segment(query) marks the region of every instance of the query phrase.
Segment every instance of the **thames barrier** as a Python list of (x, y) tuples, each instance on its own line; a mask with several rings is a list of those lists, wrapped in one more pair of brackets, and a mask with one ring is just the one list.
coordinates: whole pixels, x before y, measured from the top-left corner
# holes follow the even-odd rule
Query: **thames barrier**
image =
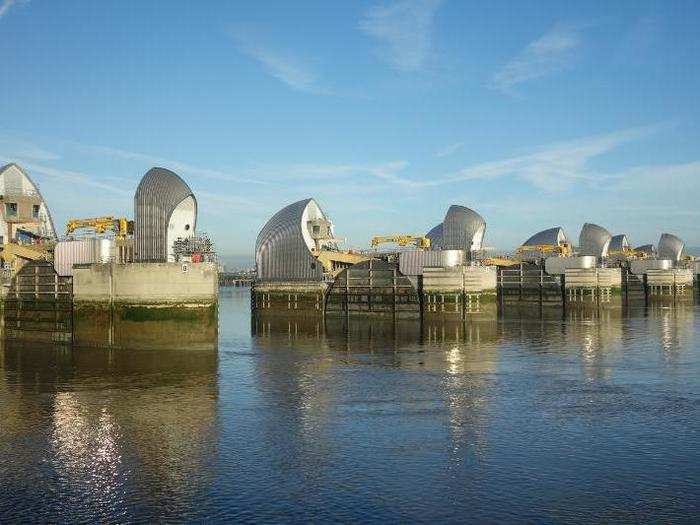
[(185, 180), (165, 168), (152, 168), (141, 179), (134, 196), (133, 218), (108, 216), (70, 219), (64, 236), (59, 238), (47, 203), (25, 170), (14, 163), (0, 169), (0, 183), (4, 200), (0, 259), (3, 271), (2, 302), (3, 337), (10, 339), (39, 340), (116, 348), (136, 344), (150, 345), (163, 338), (192, 346), (216, 344), (218, 285), (250, 285), (252, 316), (299, 314), (330, 318), (346, 316), (390, 317), (394, 319), (471, 321), (532, 310), (597, 311), (652, 304), (675, 305), (695, 300), (700, 262), (685, 253), (685, 242), (673, 234), (662, 233), (657, 245), (633, 247), (625, 234), (612, 234), (599, 224), (583, 223), (576, 246), (560, 226), (544, 229), (525, 240), (513, 253), (496, 255), (485, 249), (486, 220), (474, 210), (458, 204), (450, 205), (441, 221), (424, 234), (387, 233), (373, 238), (368, 249), (347, 249), (336, 235), (334, 224), (313, 198), (291, 203), (273, 215), (260, 230), (255, 247), (255, 270), (240, 274), (221, 272), (211, 238), (197, 231), (197, 199)]
[(343, 250), (334, 232), (333, 223), (312, 198), (288, 205), (270, 218), (258, 235), (255, 252), (257, 273), (252, 289), (252, 309), (260, 315), (282, 311), (325, 316), (359, 315), (470, 320), (516, 311), (520, 308), (599, 309), (656, 303), (673, 305), (693, 301), (700, 265), (694, 257), (685, 255), (683, 241), (674, 235), (663, 232), (657, 246), (649, 245), (632, 248), (625, 234), (613, 235), (600, 225), (584, 223), (575, 247), (561, 227), (548, 228), (533, 235), (522, 243), (513, 254), (491, 256), (483, 249), (487, 221), (475, 211), (462, 205), (450, 205), (443, 220), (424, 235), (390, 235), (374, 238), (372, 244), (392, 243), (396, 249), (386, 251), (372, 250)]

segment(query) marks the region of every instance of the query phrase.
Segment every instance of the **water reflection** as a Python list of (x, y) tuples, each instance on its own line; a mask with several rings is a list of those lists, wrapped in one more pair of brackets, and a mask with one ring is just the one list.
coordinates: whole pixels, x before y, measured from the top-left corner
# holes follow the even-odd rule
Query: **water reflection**
[[(423, 324), (410, 320), (351, 317), (327, 319), (276, 315), (254, 317), (252, 324), (255, 346), (259, 348), (258, 377), (264, 392), (274, 395), (269, 404), (273, 407), (283, 407), (286, 415), (295, 414), (290, 423), (299, 439), (292, 441), (318, 453), (328, 446), (326, 435), (336, 431), (330, 422), (339, 417), (352, 421), (357, 418), (369, 418), (381, 425), (388, 418), (397, 429), (431, 420), (443, 422), (439, 432), (431, 437), (439, 442), (448, 441), (451, 455), (445, 466), (450, 469), (479, 457), (488, 444), (488, 410), (498, 364), (499, 323), (494, 319), (469, 323), (454, 321), (433, 321)], [(387, 374), (379, 371), (385, 367), (415, 370), (415, 374)], [(361, 392), (351, 390), (359, 374), (364, 378)], [(287, 346), (292, 352), (280, 352), (281, 346)], [(337, 366), (348, 367), (340, 375)]]
[(699, 384), (698, 309), (621, 308), (599, 313), (584, 309), (458, 322), (397, 323), (354, 317), (323, 322), (321, 318), (276, 316), (251, 320), (247, 292), (222, 292), (218, 351), (79, 350), (8, 347), (0, 351), (0, 514), (4, 521), (89, 522), (213, 521), (316, 522), (459, 521), (510, 522), (515, 515), (529, 522), (619, 522), (619, 508), (629, 509), (622, 520), (638, 522), (670, 522), (696, 514), (698, 448)]
[[(10, 459), (0, 464), (0, 479), (10, 479), (29, 468), (44, 477), (45, 493), (17, 499), (20, 505), (52, 502), (51, 516), (59, 515), (72, 520), (102, 521), (127, 520), (135, 510), (129, 501), (168, 501), (163, 515), (177, 516), (179, 510), (190, 508), (211, 482), (211, 464), (215, 461), (217, 449), (217, 351), (133, 351), (77, 350), (21, 345), (6, 345), (0, 352), (2, 359), (0, 370), (0, 456)], [(16, 446), (19, 450), (29, 434), (38, 442), (32, 452), (41, 454), (8, 454)], [(73, 507), (81, 509), (79, 515), (73, 515)]]
[(693, 305), (677, 303), (670, 307), (666, 305), (652, 305), (645, 310), (645, 315), (656, 322), (653, 325), (663, 350), (663, 357), (666, 362), (677, 363), (682, 350), (693, 337), (694, 333), (694, 323), (695, 311)]
[[(539, 391), (549, 408), (567, 416), (567, 409), (584, 416), (611, 405), (611, 398), (619, 394), (620, 366), (644, 363), (647, 367), (649, 355), (637, 353), (640, 344), (648, 345), (649, 338), (659, 338), (661, 359), (672, 362), (693, 337), (694, 309), (678, 306), (674, 308), (590, 308), (550, 309), (469, 322), (431, 320), (423, 322), (358, 317), (330, 318), (281, 315), (254, 317), (252, 323), (254, 342), (261, 352), (258, 371), (261, 380), (286, 385), (283, 390), (266, 383), (264, 390), (280, 394), (271, 404), (290, 408), (297, 416), (297, 428), (309, 447), (319, 446), (329, 412), (357, 404), (380, 416), (402, 411), (405, 404), (443, 422), (445, 435), (449, 437), (456, 465), (466, 461), (478, 461), (489, 444), (492, 405), (508, 388), (501, 378), (514, 373), (518, 366), (518, 356), (531, 356), (537, 368), (530, 388), (537, 397)], [(404, 369), (420, 369), (430, 374), (405, 378), (406, 383), (386, 382), (378, 386), (368, 377), (363, 399), (345, 400), (342, 381), (337, 374), (337, 364), (400, 367)], [(283, 344), (298, 356), (291, 364), (275, 355)], [(425, 393), (427, 381), (436, 395), (417, 399), (413, 394), (417, 389)], [(561, 397), (551, 398), (551, 388), (561, 389)]]

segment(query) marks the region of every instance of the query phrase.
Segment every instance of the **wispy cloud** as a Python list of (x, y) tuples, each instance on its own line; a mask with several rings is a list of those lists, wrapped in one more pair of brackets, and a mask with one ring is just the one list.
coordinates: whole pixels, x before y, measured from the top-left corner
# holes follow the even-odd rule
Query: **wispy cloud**
[(84, 153), (100, 156), (106, 156), (141, 162), (145, 164), (167, 168), (179, 173), (204, 178), (223, 181), (257, 184), (266, 184), (266, 182), (257, 179), (242, 177), (218, 170), (196, 166), (178, 161), (157, 156), (110, 147), (88, 145), (80, 143), (68, 143), (73, 147)]
[(6, 14), (13, 5), (17, 4), (17, 0), (3, 0), (0, 4), (0, 19)]
[(360, 29), (378, 40), (382, 45), (380, 53), (384, 60), (400, 71), (412, 72), (422, 69), (431, 54), (433, 42), (434, 17), (443, 0), (405, 0), (386, 6), (376, 6), (367, 11), (360, 23)]
[(245, 31), (238, 30), (229, 32), (239, 50), (260, 63), (267, 73), (291, 87), (299, 91), (316, 94), (328, 94), (331, 92), (320, 85), (318, 76), (309, 63), (291, 55), (291, 54), (273, 49)]
[(546, 76), (570, 67), (578, 49), (581, 44), (581, 38), (578, 30), (573, 27), (558, 25), (536, 40), (528, 44), (518, 55), (513, 58), (494, 74), (491, 80), (491, 84), (494, 88), (507, 93), (512, 93), (513, 87), (519, 84)]
[(57, 154), (46, 150), (22, 138), (17, 137), (5, 132), (0, 132), (0, 154), (4, 153), (16, 157), (42, 162), (58, 160), (61, 157)]
[(338, 178), (342, 178), (345, 185), (347, 181), (370, 178), (390, 184), (395, 188), (410, 190), (449, 185), (457, 185), (463, 182), (481, 180), (485, 181), (507, 178), (520, 181), (549, 193), (562, 192), (577, 184), (595, 185), (616, 179), (617, 175), (602, 173), (591, 168), (591, 161), (612, 151), (625, 144), (640, 140), (669, 125), (659, 124), (648, 126), (622, 129), (613, 132), (545, 145), (524, 154), (467, 166), (455, 172), (418, 179), (405, 175), (411, 164), (404, 160), (373, 164), (299, 164), (265, 169), (265, 178), (285, 184), (285, 180), (301, 183), (305, 180), (313, 180), (315, 185), (320, 181), (329, 180), (336, 184)]
[(289, 185), (292, 181), (297, 184), (312, 180), (314, 187), (318, 187), (320, 181), (329, 183), (338, 186), (338, 182), (342, 177), (343, 183), (338, 187), (347, 188), (348, 181), (360, 178), (371, 178), (385, 181), (402, 186), (413, 186), (414, 182), (403, 178), (397, 175), (409, 166), (409, 162), (402, 160), (371, 164), (351, 163), (328, 164), (304, 163), (277, 166), (268, 166), (260, 167), (254, 170), (267, 180), (283, 185)]
[[(633, 167), (610, 176), (614, 181), (614, 188), (621, 194), (629, 195), (639, 193), (634, 202), (652, 201), (659, 205), (671, 205), (677, 207), (681, 204), (694, 205), (700, 195), (697, 182), (700, 178), (700, 161), (693, 161), (688, 163), (654, 165)], [(655, 191), (650, 191), (650, 188), (657, 188), (663, 191), (663, 198)]]
[(572, 184), (582, 181), (593, 181), (600, 182), (605, 176), (591, 171), (589, 165), (591, 160), (609, 152), (624, 144), (647, 137), (660, 129), (664, 125), (657, 125), (633, 128), (629, 128), (605, 134), (586, 137), (576, 140), (552, 144), (538, 149), (532, 153), (513, 157), (502, 160), (465, 167), (455, 174), (435, 182), (444, 183), (480, 179), (493, 179), (508, 176), (516, 177), (541, 189), (549, 191), (561, 191), (569, 188)]
[(464, 142), (458, 142), (447, 146), (440, 149), (435, 152), (435, 156), (440, 158), (449, 156), (454, 154), (460, 150), (464, 147)]
[(121, 195), (128, 195), (130, 192), (121, 187), (108, 184), (102, 182), (93, 175), (71, 170), (61, 169), (51, 167), (43, 164), (30, 161), (32, 160), (15, 157), (8, 157), (0, 156), (0, 162), (4, 164), (14, 162), (20, 165), (31, 173), (37, 173), (78, 185), (91, 187)]

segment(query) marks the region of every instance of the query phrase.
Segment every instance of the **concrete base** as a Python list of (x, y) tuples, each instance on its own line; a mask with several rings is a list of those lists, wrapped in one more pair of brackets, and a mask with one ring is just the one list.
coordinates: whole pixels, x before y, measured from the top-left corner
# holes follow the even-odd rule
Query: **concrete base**
[(498, 313), (498, 303), (495, 290), (478, 292), (448, 291), (437, 291), (423, 292), (422, 299), (423, 316), (426, 320), (443, 319), (466, 320), (472, 318), (496, 318)]
[(182, 304), (159, 304), (147, 305), (94, 303), (82, 302), (74, 305), (73, 314), (73, 341), (76, 346), (116, 348), (188, 348), (207, 349), (216, 347), (218, 334), (218, 309), (216, 303), (208, 305)]
[(73, 288), (73, 316), (74, 344), (81, 346), (148, 348), (186, 348), (190, 347), (205, 348), (215, 347), (217, 343), (218, 321), (218, 280), (217, 269), (214, 265), (206, 263), (167, 263), (161, 264), (132, 263), (128, 264), (94, 264), (74, 267)]

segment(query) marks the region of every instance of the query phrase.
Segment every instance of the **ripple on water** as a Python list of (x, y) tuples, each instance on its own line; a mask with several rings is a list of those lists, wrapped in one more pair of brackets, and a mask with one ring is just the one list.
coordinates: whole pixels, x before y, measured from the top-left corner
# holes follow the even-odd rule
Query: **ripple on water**
[(427, 334), (410, 327), (352, 328), (354, 336), (319, 329), (318, 323), (284, 323), (284, 330), (251, 335), (246, 294), (222, 294), (219, 350), (104, 351), (5, 346), (0, 352), (0, 521), (69, 522), (191, 521), (346, 522), (525, 521), (538, 522), (693, 522), (700, 511), (700, 344), (694, 336), (700, 326), (699, 309), (643, 311), (593, 320), (508, 319), (462, 328), (431, 326)]

